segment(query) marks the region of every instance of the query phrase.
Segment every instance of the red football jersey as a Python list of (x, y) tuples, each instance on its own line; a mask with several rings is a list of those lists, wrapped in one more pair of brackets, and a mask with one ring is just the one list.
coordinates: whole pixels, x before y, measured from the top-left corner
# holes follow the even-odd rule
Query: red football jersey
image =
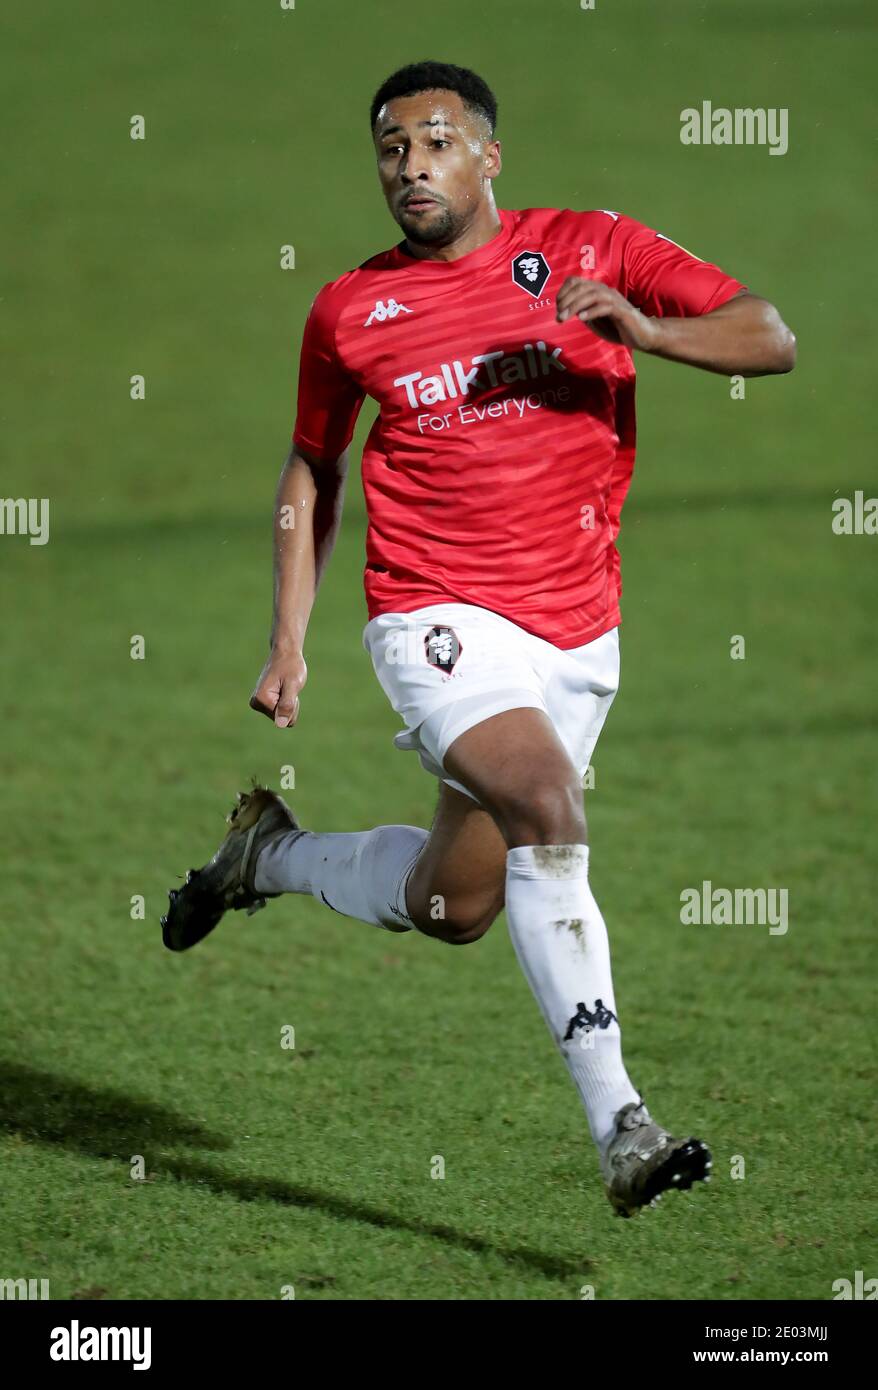
[(335, 458), (347, 447), (365, 395), (377, 400), (379, 411), (363, 453), (362, 475), (368, 515), (365, 585), (369, 617), (445, 601), (462, 602), (490, 610), (564, 649), (583, 645), (619, 623), (620, 567), (615, 541), (635, 459), (634, 366), (630, 350), (604, 341), (577, 319), (556, 323), (555, 295), (567, 276), (579, 275), (611, 285), (648, 315), (690, 317), (717, 307), (745, 287), (642, 224), (613, 212), (534, 209), (501, 212), (501, 231), (485, 245), (453, 262), (414, 259), (398, 245), (324, 287), (314, 301), (304, 332), (294, 441), (318, 457)]

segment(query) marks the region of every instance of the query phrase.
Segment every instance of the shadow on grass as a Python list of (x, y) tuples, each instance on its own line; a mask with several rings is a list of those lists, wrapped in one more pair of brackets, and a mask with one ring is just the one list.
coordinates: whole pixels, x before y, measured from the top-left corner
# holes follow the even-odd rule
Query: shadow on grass
[(242, 1201), (270, 1201), (286, 1206), (315, 1210), (338, 1218), (360, 1222), (377, 1228), (409, 1232), (420, 1237), (427, 1236), (464, 1250), (498, 1257), (511, 1264), (535, 1270), (549, 1278), (566, 1280), (588, 1272), (593, 1266), (587, 1258), (573, 1260), (555, 1256), (527, 1247), (505, 1246), (484, 1238), (466, 1233), (444, 1223), (408, 1218), (398, 1212), (385, 1210), (347, 1197), (298, 1186), (276, 1179), (231, 1175), (197, 1162), (184, 1160), (166, 1162), (158, 1172), (207, 1187), (219, 1194), (230, 1195)]
[(118, 1158), (129, 1164), (133, 1154), (142, 1153), (148, 1143), (156, 1147), (188, 1146), (212, 1149), (227, 1149), (231, 1145), (225, 1136), (209, 1131), (176, 1112), (148, 1101), (138, 1100), (113, 1089), (81, 1082), (14, 1062), (0, 1061), (0, 1132), (18, 1134), (28, 1140), (62, 1146), (96, 1158)]
[[(147, 1101), (136, 1100), (110, 1088), (97, 1087), (17, 1063), (0, 1062), (0, 1132), (20, 1135), (28, 1141), (67, 1148), (98, 1159), (119, 1159), (128, 1165), (133, 1154), (152, 1149), (183, 1146), (215, 1150), (229, 1149), (229, 1140), (185, 1119), (174, 1111)], [(167, 1177), (246, 1202), (266, 1202), (313, 1211), (383, 1229), (405, 1231), (475, 1253), (496, 1256), (513, 1265), (534, 1270), (551, 1279), (567, 1280), (588, 1273), (592, 1266), (588, 1258), (566, 1259), (526, 1247), (502, 1245), (442, 1223), (415, 1219), (346, 1197), (269, 1178), (232, 1175), (196, 1159), (161, 1158), (151, 1170), (157, 1178)]]

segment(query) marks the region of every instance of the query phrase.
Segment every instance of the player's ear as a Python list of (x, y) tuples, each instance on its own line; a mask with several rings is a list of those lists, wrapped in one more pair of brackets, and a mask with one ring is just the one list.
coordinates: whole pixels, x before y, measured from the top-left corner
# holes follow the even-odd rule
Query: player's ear
[(485, 172), (487, 177), (492, 179), (496, 177), (500, 174), (502, 167), (501, 143), (495, 140), (488, 143), (485, 148)]

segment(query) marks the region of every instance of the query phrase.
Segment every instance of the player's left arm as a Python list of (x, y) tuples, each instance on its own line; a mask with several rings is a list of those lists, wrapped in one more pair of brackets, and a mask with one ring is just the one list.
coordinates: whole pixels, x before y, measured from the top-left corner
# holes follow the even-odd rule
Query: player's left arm
[(683, 317), (655, 317), (645, 314), (618, 291), (600, 282), (575, 276), (564, 281), (557, 296), (557, 316), (559, 323), (577, 317), (602, 338), (642, 352), (725, 375), (758, 376), (792, 371), (796, 358), (796, 340), (772, 302), (743, 290), (716, 308), (699, 315)]

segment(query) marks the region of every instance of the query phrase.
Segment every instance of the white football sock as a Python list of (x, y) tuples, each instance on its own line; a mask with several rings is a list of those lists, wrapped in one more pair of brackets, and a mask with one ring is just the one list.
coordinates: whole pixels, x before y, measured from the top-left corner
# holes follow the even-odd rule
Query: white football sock
[(612, 981), (607, 930), (588, 883), (588, 846), (578, 845), (530, 846), (511, 849), (507, 854), (506, 909), (511, 938), (520, 964), (565, 1061), (585, 1109), (593, 1139), (602, 1155), (613, 1132), (613, 1117), (624, 1104), (641, 1100), (624, 1069)]
[(358, 833), (319, 833), (293, 831), (264, 847), (257, 861), (254, 878), (256, 893), (309, 893), (338, 912), (387, 929), (412, 928), (405, 901), (405, 885), (429, 832), (415, 826), (389, 825)]

